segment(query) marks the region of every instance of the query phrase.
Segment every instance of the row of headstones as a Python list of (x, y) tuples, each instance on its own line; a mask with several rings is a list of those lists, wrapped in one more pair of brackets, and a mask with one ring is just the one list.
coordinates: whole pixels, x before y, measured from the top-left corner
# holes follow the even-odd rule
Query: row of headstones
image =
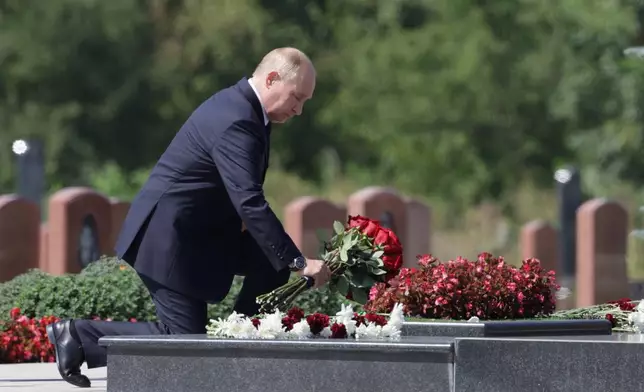
[[(36, 203), (16, 195), (0, 195), (0, 282), (8, 280), (32, 268), (38, 268), (51, 274), (78, 273), (90, 262), (96, 260), (102, 255), (112, 255), (117, 236), (130, 205), (126, 202), (105, 196), (89, 188), (73, 187), (56, 192), (48, 200), (48, 220), (41, 223), (41, 211)], [(349, 197), (347, 207), (337, 205), (322, 199), (306, 197), (295, 200), (286, 207), (284, 223), (286, 229), (303, 252), (309, 257), (314, 257), (319, 251), (319, 235), (329, 236), (334, 220), (345, 222), (348, 214), (369, 216), (381, 220), (384, 225), (390, 227), (399, 235), (404, 246), (413, 255), (429, 251), (430, 225), (429, 207), (415, 200), (399, 196), (395, 190), (371, 187), (360, 190)]]
[[(0, 282), (6, 281), (32, 268), (39, 268), (52, 274), (77, 273), (90, 262), (102, 255), (112, 255), (116, 238), (130, 203), (106, 197), (88, 188), (76, 187), (64, 189), (54, 194), (48, 201), (49, 217), (47, 222), (41, 224), (41, 211), (36, 204), (15, 195), (0, 196)], [(348, 215), (361, 215), (380, 220), (383, 225), (392, 228), (398, 235), (403, 245), (405, 266), (415, 267), (415, 255), (431, 252), (431, 210), (425, 203), (399, 195), (393, 188), (369, 187), (356, 192), (347, 199), (346, 205), (339, 205), (317, 197), (301, 197), (290, 203), (284, 211), (284, 227), (307, 257), (314, 257), (319, 253), (320, 237), (329, 237), (334, 220), (345, 222)], [(628, 214), (620, 204), (600, 199), (585, 202), (577, 212), (577, 263), (575, 280), (571, 284), (575, 288), (576, 305), (583, 306), (628, 296), (629, 284), (626, 272), (626, 246), (628, 231)], [(522, 258), (538, 257), (545, 268), (557, 271), (559, 266), (558, 234), (555, 228), (543, 221), (533, 221), (523, 227), (521, 237)]]

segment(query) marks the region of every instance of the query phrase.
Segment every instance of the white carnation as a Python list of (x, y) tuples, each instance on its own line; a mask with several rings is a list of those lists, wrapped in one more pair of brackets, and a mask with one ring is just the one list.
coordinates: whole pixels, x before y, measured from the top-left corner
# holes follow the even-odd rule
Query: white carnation
[(302, 321), (295, 323), (292, 328), (288, 333), (289, 337), (292, 337), (298, 339), (305, 339), (311, 337), (311, 332), (309, 324), (306, 320), (302, 320)]
[(332, 336), (332, 332), (330, 328), (331, 327), (326, 327), (320, 332), (320, 336), (324, 338), (328, 338)]

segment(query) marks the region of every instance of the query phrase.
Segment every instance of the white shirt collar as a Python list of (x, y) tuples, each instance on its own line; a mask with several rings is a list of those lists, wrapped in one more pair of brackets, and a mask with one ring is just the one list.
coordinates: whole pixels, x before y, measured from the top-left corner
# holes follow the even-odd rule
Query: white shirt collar
[(255, 93), (259, 101), (262, 108), (263, 115), (264, 119), (265, 126), (268, 125), (269, 121), (267, 113), (261, 99), (259, 94), (257, 90), (253, 84), (249, 79), (248, 82), (251, 87)]

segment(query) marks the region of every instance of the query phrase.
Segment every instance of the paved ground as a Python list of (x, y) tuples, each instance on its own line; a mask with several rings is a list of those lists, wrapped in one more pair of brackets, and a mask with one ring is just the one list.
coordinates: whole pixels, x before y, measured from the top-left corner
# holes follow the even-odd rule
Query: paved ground
[(62, 380), (54, 363), (39, 363), (37, 364), (26, 364), (0, 365), (0, 392), (65, 392), (97, 391), (106, 392), (106, 368), (101, 368), (89, 370), (83, 366), (82, 373), (89, 377), (93, 387), (85, 389), (76, 387)]

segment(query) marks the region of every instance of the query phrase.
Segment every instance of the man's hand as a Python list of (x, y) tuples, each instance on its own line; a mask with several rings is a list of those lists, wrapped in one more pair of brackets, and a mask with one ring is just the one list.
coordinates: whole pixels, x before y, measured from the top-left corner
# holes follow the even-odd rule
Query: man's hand
[(313, 278), (315, 281), (313, 288), (319, 288), (323, 286), (328, 282), (331, 277), (331, 272), (327, 265), (321, 260), (315, 259), (307, 259), (307, 266), (302, 270), (298, 272), (300, 276), (305, 276)]

